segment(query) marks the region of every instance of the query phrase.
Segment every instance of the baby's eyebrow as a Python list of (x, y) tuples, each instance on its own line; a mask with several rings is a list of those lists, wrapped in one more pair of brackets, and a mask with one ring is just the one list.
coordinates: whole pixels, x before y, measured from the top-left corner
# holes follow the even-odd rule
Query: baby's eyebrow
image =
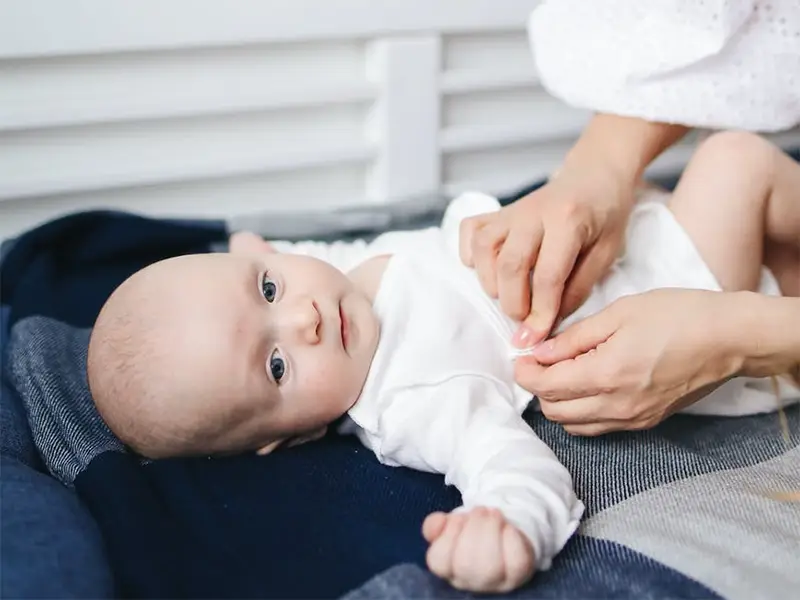
[(246, 284), (247, 284), (248, 297), (257, 301), (262, 302), (264, 301), (261, 291), (261, 287), (263, 275), (266, 270), (253, 262), (252, 261), (249, 265)]

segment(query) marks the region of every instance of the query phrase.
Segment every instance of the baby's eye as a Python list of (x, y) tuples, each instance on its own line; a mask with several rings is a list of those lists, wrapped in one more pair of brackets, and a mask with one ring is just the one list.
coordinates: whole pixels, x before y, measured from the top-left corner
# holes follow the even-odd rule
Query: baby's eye
[(268, 273), (264, 273), (262, 277), (261, 286), (262, 295), (263, 295), (267, 302), (271, 303), (275, 300), (277, 293), (277, 286), (275, 282), (270, 278)]
[(285, 373), (286, 365), (284, 360), (280, 355), (279, 351), (276, 348), (270, 356), (269, 361), (269, 371), (274, 381), (279, 385)]

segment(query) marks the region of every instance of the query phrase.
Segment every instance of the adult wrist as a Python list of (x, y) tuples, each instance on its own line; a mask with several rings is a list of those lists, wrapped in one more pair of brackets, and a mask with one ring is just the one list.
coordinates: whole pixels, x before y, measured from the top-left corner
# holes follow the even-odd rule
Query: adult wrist
[(654, 122), (639, 118), (599, 113), (594, 116), (584, 130), (576, 143), (568, 153), (564, 165), (564, 169), (602, 169), (612, 174), (621, 185), (632, 188), (637, 185), (645, 170), (657, 156), (680, 139), (690, 130), (686, 126)]
[(726, 294), (731, 310), (721, 312), (721, 317), (727, 320), (731, 329), (729, 338), (738, 364), (737, 374), (752, 377), (778, 376), (790, 373), (800, 362), (800, 298), (769, 296), (753, 292), (737, 292)]

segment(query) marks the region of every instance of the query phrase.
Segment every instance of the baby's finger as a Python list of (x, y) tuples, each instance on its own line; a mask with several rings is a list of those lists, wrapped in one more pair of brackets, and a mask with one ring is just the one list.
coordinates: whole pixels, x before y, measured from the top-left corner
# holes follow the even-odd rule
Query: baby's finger
[(502, 530), (504, 522), (498, 511), (480, 507), (473, 510), (458, 539), (453, 560), (454, 577), (453, 582), (454, 587), (479, 592), (485, 592), (495, 590), (505, 577), (502, 562)]
[(453, 555), (459, 535), (465, 523), (466, 515), (460, 514), (449, 514), (446, 518), (446, 522), (444, 530), (440, 535), (430, 546), (426, 555), (426, 561), (429, 569), (436, 575), (449, 581), (453, 576)]
[(503, 587), (497, 591), (507, 592), (526, 583), (531, 577), (535, 570), (535, 558), (533, 550), (528, 540), (510, 524), (506, 523), (502, 535), (502, 549), (505, 569)]
[(423, 536), (428, 543), (431, 543), (441, 535), (447, 523), (447, 515), (442, 512), (435, 512), (428, 515), (424, 521), (422, 530)]

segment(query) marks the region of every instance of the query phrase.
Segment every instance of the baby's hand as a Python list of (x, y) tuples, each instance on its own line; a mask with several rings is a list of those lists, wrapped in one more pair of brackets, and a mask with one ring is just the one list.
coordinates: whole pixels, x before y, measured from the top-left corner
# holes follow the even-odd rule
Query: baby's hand
[(229, 252), (233, 254), (242, 255), (252, 255), (256, 256), (274, 252), (274, 247), (268, 242), (259, 236), (251, 232), (243, 231), (232, 234), (229, 239)]
[(465, 513), (433, 513), (427, 517), (423, 525), (423, 535), (430, 545), (427, 554), (427, 566), (434, 574), (446, 580), (455, 588), (475, 592), (507, 592), (519, 587), (530, 579), (535, 569), (535, 557), (531, 546), (526, 537), (515, 527), (507, 522), (498, 509), (479, 507)]

